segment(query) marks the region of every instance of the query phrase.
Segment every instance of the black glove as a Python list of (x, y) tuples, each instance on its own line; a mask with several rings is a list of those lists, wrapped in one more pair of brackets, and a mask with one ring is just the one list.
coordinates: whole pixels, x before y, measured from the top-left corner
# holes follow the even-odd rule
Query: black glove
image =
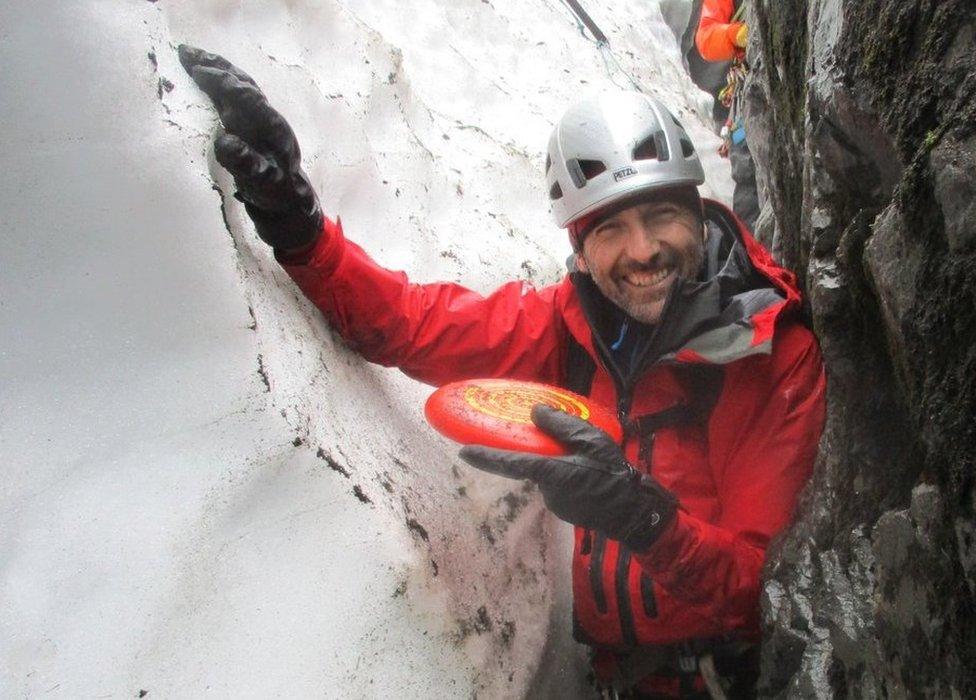
[(674, 518), (677, 508), (677, 499), (649, 475), (641, 474), (628, 463), (620, 448), (607, 433), (584, 420), (540, 403), (532, 409), (531, 417), (536, 426), (563, 443), (572, 451), (570, 455), (555, 457), (475, 446), (464, 446), (458, 454), (468, 463), (487, 472), (515, 479), (531, 479), (538, 484), (547, 507), (560, 519), (584, 528), (595, 530), (637, 552), (648, 549)]
[(309, 247), (321, 235), (323, 215), (315, 193), (301, 166), (300, 148), (293, 131), (284, 118), (271, 106), (252, 78), (222, 57), (187, 45), (180, 45), (178, 50), (181, 63), (196, 83), (213, 101), (226, 132), (216, 138), (214, 148), (217, 161), (232, 174), (238, 191), (235, 195), (243, 203), (261, 239), (275, 248), (286, 251)]

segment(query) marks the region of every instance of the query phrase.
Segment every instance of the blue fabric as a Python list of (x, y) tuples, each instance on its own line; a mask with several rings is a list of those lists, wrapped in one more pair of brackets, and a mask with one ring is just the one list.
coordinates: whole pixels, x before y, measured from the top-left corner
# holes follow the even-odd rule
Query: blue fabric
[(625, 319), (621, 326), (620, 333), (618, 339), (611, 346), (611, 350), (615, 352), (619, 350), (622, 345), (626, 333), (628, 328), (629, 322)]
[(651, 327), (634, 321), (626, 316), (621, 324), (618, 339), (609, 347), (614, 360), (620, 369), (624, 377), (630, 376), (631, 372), (635, 369), (634, 365), (638, 362), (640, 353), (644, 348), (651, 332)]

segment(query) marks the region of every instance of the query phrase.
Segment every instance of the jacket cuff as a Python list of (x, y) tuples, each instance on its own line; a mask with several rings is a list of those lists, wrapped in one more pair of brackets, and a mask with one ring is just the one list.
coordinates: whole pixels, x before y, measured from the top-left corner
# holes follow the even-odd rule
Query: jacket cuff
[(642, 568), (652, 575), (660, 571), (670, 569), (673, 564), (679, 560), (685, 547), (685, 543), (689, 535), (693, 534), (695, 529), (691, 521), (691, 517), (684, 511), (679, 509), (665, 531), (661, 533), (655, 541), (647, 550), (640, 552), (635, 552), (634, 556)]
[(732, 46), (735, 52), (740, 52), (744, 50), (736, 44), (736, 39), (739, 31), (744, 24), (743, 22), (736, 21), (738, 22), (731, 22), (726, 29), (726, 36), (729, 42)]
[(345, 241), (340, 220), (333, 221), (325, 216), (321, 234), (313, 245), (306, 249), (290, 252), (274, 249), (275, 260), (287, 270), (306, 267), (315, 268), (317, 273), (321, 276), (333, 274), (341, 259)]

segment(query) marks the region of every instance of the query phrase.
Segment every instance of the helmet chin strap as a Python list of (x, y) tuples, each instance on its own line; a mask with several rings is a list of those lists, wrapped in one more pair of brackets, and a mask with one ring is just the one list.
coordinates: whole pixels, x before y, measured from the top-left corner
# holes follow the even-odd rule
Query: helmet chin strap
[(581, 255), (585, 235), (594, 227), (591, 225), (596, 217), (595, 215), (591, 215), (582, 217), (576, 221), (570, 223), (567, 227), (572, 247), (577, 254)]

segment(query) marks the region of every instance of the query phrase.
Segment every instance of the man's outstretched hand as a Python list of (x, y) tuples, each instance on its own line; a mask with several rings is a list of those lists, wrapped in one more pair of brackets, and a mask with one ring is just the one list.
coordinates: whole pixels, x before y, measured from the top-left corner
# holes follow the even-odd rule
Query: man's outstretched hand
[(476, 446), (464, 446), (460, 452), (461, 458), (475, 467), (494, 474), (516, 479), (531, 479), (538, 484), (547, 507), (558, 517), (577, 526), (595, 530), (637, 552), (647, 550), (673, 519), (677, 508), (676, 498), (650, 476), (637, 471), (628, 463), (620, 448), (608, 434), (586, 421), (562, 411), (543, 405), (533, 407), (531, 417), (537, 427), (566, 445), (571, 451), (570, 455), (555, 457)]
[(299, 144), (289, 124), (269, 103), (252, 78), (222, 57), (187, 45), (180, 45), (178, 49), (180, 62), (196, 83), (213, 102), (225, 130), (213, 143), (217, 161), (233, 175), (238, 192), (234, 195), (243, 203), (261, 239), (280, 251), (300, 250), (312, 245), (322, 231), (323, 216), (316, 194), (302, 168)]

